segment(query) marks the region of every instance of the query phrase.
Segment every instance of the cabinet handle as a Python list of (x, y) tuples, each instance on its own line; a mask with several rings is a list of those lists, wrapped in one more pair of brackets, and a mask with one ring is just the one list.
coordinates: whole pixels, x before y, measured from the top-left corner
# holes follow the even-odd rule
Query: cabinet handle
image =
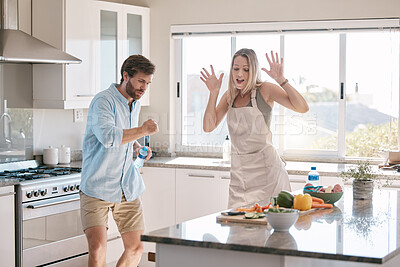
[(222, 176), (221, 175), (221, 179), (230, 179), (230, 177)]
[(300, 183), (305, 183), (306, 181), (302, 179), (289, 179), (289, 182)]
[(194, 174), (188, 174), (189, 177), (193, 177), (208, 178), (214, 178), (214, 175), (208, 175)]
[(1, 194), (0, 193), (0, 197), (6, 196), (15, 195), (15, 192), (10, 192)]
[(117, 236), (112, 238), (111, 238), (106, 241), (109, 242), (122, 238), (120, 237), (122, 236)]
[(400, 188), (400, 185), (390, 185), (386, 187), (390, 189), (391, 188)]
[(74, 95), (77, 97), (93, 97), (96, 95), (90, 94), (86, 95)]

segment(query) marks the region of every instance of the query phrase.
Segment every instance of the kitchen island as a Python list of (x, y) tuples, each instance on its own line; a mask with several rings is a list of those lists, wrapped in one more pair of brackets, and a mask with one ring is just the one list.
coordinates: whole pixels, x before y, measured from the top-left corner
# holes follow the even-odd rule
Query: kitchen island
[(338, 201), (333, 209), (326, 209), (316, 210), (300, 216), (295, 225), (290, 228), (289, 232), (275, 232), (270, 225), (260, 225), (236, 223), (218, 223), (216, 219), (219, 213), (213, 214), (188, 221), (169, 227), (143, 234), (141, 240), (156, 243), (156, 266), (160, 267), (175, 266), (189, 266), (193, 267), (208, 266), (284, 266), (288, 267), (309, 266), (400, 266), (400, 196), (397, 190), (375, 189), (372, 201), (362, 200), (353, 200), (351, 187), (345, 189), (342, 199)]

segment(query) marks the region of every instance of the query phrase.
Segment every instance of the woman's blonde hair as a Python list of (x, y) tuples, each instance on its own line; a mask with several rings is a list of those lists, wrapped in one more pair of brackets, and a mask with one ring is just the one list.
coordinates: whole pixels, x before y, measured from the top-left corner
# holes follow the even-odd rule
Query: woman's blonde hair
[[(232, 59), (229, 78), (228, 93), (228, 106), (231, 107), (237, 95), (240, 93), (243, 95), (252, 90), (260, 87), (262, 83), (258, 60), (255, 52), (251, 49), (244, 48), (239, 50), (234, 54)], [(239, 91), (235, 86), (233, 77), (232, 72), (234, 61), (237, 56), (241, 56), (246, 58), (248, 62), (249, 68), (249, 76), (248, 81), (245, 88)]]

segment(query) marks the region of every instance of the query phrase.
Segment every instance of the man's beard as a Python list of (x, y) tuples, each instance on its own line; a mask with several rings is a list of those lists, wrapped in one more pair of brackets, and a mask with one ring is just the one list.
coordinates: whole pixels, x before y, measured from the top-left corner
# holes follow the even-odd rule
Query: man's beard
[(137, 97), (135, 93), (136, 92), (141, 90), (135, 89), (131, 84), (129, 79), (126, 86), (126, 93), (135, 100), (136, 100), (140, 99), (143, 94), (142, 95)]

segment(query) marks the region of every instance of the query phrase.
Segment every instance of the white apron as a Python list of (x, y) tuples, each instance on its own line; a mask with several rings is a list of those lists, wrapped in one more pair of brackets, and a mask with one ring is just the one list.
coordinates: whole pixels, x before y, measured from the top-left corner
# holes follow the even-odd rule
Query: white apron
[(257, 91), (252, 89), (251, 96), (251, 107), (246, 107), (236, 108), (230, 107), (227, 114), (227, 123), (231, 139), (231, 149), (232, 153), (231, 158), (231, 176), (229, 194), (229, 208), (234, 208), (242, 206), (248, 206), (258, 202), (268, 201), (270, 197), (275, 196), (282, 190), (291, 190), (288, 175), (284, 165), (272, 143), (272, 134), (264, 119), (264, 116), (258, 108), (255, 97)]

